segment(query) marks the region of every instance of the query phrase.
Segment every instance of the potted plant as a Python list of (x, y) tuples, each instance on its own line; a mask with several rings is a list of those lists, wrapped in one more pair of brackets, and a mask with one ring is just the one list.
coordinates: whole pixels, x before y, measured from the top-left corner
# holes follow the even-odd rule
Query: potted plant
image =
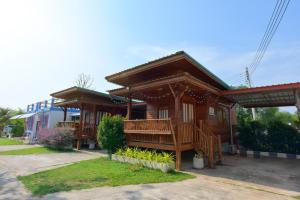
[(95, 149), (96, 142), (92, 140), (88, 140), (89, 148), (90, 149)]
[(193, 168), (198, 169), (203, 169), (204, 167), (204, 159), (203, 152), (199, 151), (195, 154), (195, 155), (193, 159)]

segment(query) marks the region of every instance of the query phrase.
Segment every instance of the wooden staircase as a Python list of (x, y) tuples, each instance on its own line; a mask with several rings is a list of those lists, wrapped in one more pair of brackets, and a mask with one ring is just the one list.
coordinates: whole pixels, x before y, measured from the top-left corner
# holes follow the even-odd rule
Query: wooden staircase
[(222, 156), (221, 139), (220, 135), (215, 135), (211, 129), (201, 120), (200, 119), (199, 126), (195, 125), (194, 136), (194, 148), (198, 153), (198, 151), (202, 152), (204, 156), (208, 161), (208, 167), (213, 168), (215, 167), (215, 164), (220, 164), (222, 161)]

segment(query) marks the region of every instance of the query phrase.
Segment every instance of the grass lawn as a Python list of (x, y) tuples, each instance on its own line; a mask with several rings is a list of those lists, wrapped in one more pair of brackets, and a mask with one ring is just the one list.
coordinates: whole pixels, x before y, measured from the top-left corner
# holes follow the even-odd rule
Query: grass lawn
[[(35, 147), (31, 148), (21, 149), (16, 150), (0, 151), (0, 155), (20, 155), (37, 154), (54, 153), (67, 152), (64, 150), (65, 151), (55, 149), (51, 149), (46, 147)], [(71, 150), (66, 151), (69, 152), (73, 150)]]
[(179, 181), (187, 179), (194, 178), (194, 176), (186, 173), (176, 172), (164, 173), (158, 170), (154, 170), (135, 165), (127, 164), (109, 160), (106, 158), (99, 158), (97, 159), (89, 160), (58, 168), (41, 172), (26, 176), (19, 176), (18, 179), (35, 195), (43, 195), (56, 192), (73, 190), (76, 189), (84, 189), (105, 186), (115, 186), (135, 184), (171, 182)]
[(6, 138), (0, 138), (0, 146), (5, 145), (18, 145), (23, 144), (23, 142), (18, 140)]

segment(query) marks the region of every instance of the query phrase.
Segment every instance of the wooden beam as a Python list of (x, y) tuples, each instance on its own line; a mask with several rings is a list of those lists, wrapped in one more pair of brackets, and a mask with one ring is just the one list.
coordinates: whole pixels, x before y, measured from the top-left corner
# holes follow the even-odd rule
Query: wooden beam
[(221, 137), (222, 136), (218, 135), (218, 156), (220, 164), (222, 161), (222, 146)]
[(83, 132), (82, 128), (83, 130), (83, 120), (84, 116), (83, 115), (83, 111), (84, 107), (83, 104), (81, 104), (80, 109), (80, 120), (78, 133), (77, 138), (77, 150), (81, 149), (80, 148), (81, 142), (81, 137)]
[(127, 116), (128, 120), (131, 120), (132, 116), (132, 98), (130, 94), (129, 93), (129, 97), (127, 107)]
[(183, 153), (179, 150), (176, 150), (176, 161), (175, 166), (176, 164), (175, 168), (176, 166), (176, 170), (180, 171), (181, 169), (181, 153)]
[(93, 108), (93, 116), (94, 114), (93, 118), (94, 116), (93, 122), (94, 126), (93, 124), (93, 135), (94, 133), (93, 137), (95, 138), (92, 138), (97, 140), (97, 124), (96, 126), (97, 114), (96, 106), (94, 103)]
[(171, 85), (169, 83), (168, 86), (174, 98), (176, 97), (176, 95)]
[[(185, 82), (208, 91), (214, 94), (219, 95), (221, 94), (221, 90), (214, 87), (205, 82), (200, 80), (185, 72), (185, 73), (174, 75), (167, 77), (162, 78), (144, 82), (133, 85), (131, 85), (130, 90), (131, 88), (131, 92), (140, 91), (153, 88), (160, 87), (163, 85), (169, 85), (174, 84), (180, 82)], [(117, 90), (114, 90), (108, 91), (112, 94), (116, 95), (120, 95), (122, 96), (127, 94), (128, 90), (125, 88), (121, 88)]]
[(63, 107), (64, 116), (63, 120), (66, 121), (67, 115), (67, 108), (65, 107)]

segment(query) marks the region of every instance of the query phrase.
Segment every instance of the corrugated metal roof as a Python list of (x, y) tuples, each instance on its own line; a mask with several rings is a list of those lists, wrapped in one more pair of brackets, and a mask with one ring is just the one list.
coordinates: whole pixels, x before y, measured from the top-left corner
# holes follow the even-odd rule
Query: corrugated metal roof
[(233, 90), (223, 91), (222, 94), (223, 96), (228, 98), (244, 107), (263, 107), (286, 106), (294, 106), (296, 103), (296, 90), (300, 90), (300, 82), (296, 82), (294, 83), (279, 84), (277, 85), (263, 86), (251, 88), (246, 88)]

